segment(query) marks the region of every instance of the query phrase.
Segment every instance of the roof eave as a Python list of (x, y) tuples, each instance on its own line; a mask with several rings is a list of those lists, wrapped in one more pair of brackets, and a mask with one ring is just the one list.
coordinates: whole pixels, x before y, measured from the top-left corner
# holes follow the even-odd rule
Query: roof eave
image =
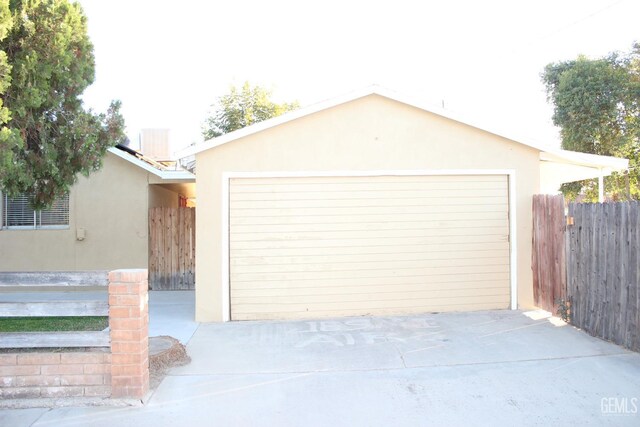
[(585, 153), (566, 150), (548, 150), (540, 153), (540, 160), (559, 163), (564, 163), (588, 167), (596, 169), (600, 169), (608, 173), (623, 171), (628, 169), (629, 159)]
[(107, 150), (113, 154), (139, 167), (163, 180), (168, 180), (191, 181), (195, 181), (195, 175), (187, 171), (182, 171), (160, 170), (130, 154), (126, 153), (119, 149), (114, 147), (112, 147)]

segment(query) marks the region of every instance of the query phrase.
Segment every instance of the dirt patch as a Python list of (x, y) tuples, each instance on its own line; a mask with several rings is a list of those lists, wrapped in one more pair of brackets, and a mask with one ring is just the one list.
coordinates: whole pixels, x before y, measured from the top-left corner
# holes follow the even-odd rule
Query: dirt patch
[(169, 369), (175, 367), (189, 364), (191, 360), (186, 351), (185, 346), (180, 343), (177, 339), (169, 336), (149, 337), (149, 358), (150, 380), (150, 388), (155, 389), (166, 375)]

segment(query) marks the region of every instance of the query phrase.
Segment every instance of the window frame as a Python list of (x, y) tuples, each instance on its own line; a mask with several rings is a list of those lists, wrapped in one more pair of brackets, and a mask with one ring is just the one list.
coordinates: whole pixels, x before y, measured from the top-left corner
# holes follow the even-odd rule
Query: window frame
[[(31, 225), (7, 225), (8, 221), (9, 209), (7, 209), (10, 199), (6, 193), (0, 192), (0, 230), (66, 230), (70, 229), (70, 224), (71, 220), (70, 215), (70, 194), (66, 192), (66, 224), (42, 224), (42, 216), (43, 210), (33, 210), (33, 219)], [(46, 213), (48, 210), (44, 210)]]

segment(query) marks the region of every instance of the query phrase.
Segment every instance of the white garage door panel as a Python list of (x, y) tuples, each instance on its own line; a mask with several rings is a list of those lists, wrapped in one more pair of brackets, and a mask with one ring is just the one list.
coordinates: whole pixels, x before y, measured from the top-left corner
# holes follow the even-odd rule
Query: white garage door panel
[(269, 227), (269, 233), (313, 233), (322, 232), (322, 237), (331, 232), (371, 231), (396, 230), (427, 230), (431, 229), (450, 230), (460, 230), (469, 229), (476, 230), (481, 226), (497, 230), (496, 233), (504, 233), (505, 228), (500, 226), (504, 225), (504, 220), (498, 219), (486, 219), (484, 220), (439, 220), (423, 221), (411, 220), (388, 222), (371, 221), (361, 222), (337, 223), (330, 222), (320, 223), (283, 224), (234, 225), (234, 231), (237, 235), (246, 234), (250, 234), (265, 233), (265, 225)]
[[(345, 182), (344, 177), (321, 177), (295, 178), (296, 182), (290, 181), (285, 182), (278, 178), (244, 178), (241, 186), (236, 187), (235, 194), (246, 193), (279, 193), (299, 192), (303, 187), (305, 194), (330, 191), (334, 193), (372, 191), (390, 191), (399, 192), (417, 190), (427, 191), (432, 190), (466, 191), (470, 189), (486, 189), (491, 190), (496, 188), (494, 176), (474, 176), (470, 180), (468, 176), (460, 175), (429, 176), (430, 181), (424, 181), (423, 176), (411, 176), (403, 177), (402, 188), (398, 188), (397, 182), (372, 181), (370, 177), (348, 177), (349, 181)], [(460, 187), (459, 183), (464, 183), (464, 187)], [(389, 177), (381, 177), (385, 179)]]
[[(430, 221), (434, 222), (441, 221), (450, 221), (454, 223), (462, 221), (495, 220), (504, 220), (504, 208), (499, 211), (488, 211), (484, 212), (480, 211), (468, 211), (455, 213), (447, 212), (436, 213), (432, 212), (408, 213), (407, 212), (387, 214), (369, 214), (362, 212), (352, 212), (348, 214), (314, 215), (311, 212), (294, 214), (290, 217), (283, 216), (284, 212), (274, 216), (254, 216), (244, 217), (237, 215), (232, 218), (230, 222), (233, 226), (249, 225), (253, 226), (260, 225), (306, 224), (357, 224), (362, 222), (371, 223), (405, 222), (424, 221), (425, 215), (429, 214)], [(353, 217), (356, 213), (361, 217)], [(453, 214), (456, 219), (451, 219)], [(286, 215), (292, 215), (290, 212)]]
[[(324, 316), (332, 317), (359, 314), (369, 314), (374, 315), (379, 314), (454, 311), (496, 309), (495, 304), (509, 296), (481, 296), (473, 295), (473, 302), (468, 302), (470, 297), (449, 297), (439, 298), (394, 300), (386, 299), (372, 299), (357, 302), (313, 303), (299, 304), (301, 303), (275, 304), (271, 303), (263, 304), (239, 305), (235, 307), (236, 320), (240, 317), (249, 317), (254, 320), (273, 317), (273, 313), (278, 313), (278, 318), (294, 318)], [(300, 310), (304, 306), (306, 310)]]
[(367, 244), (356, 240), (377, 240), (381, 239), (402, 237), (406, 238), (444, 236), (442, 237), (459, 236), (482, 236), (486, 235), (505, 236), (508, 231), (508, 227), (467, 228), (438, 228), (426, 229), (416, 228), (410, 229), (400, 228), (396, 230), (356, 230), (334, 231), (277, 232), (268, 231), (253, 233), (237, 233), (234, 237), (234, 242), (253, 241), (288, 241), (292, 240), (296, 241), (339, 240), (354, 240), (353, 244)]
[(507, 308), (509, 304), (509, 256), (508, 191), (507, 176), (441, 176), (230, 179), (230, 277), (231, 318), (237, 320), (399, 313), (496, 308)]
[[(503, 194), (501, 188), (452, 190), (448, 189), (426, 189), (406, 190), (387, 190), (381, 191), (367, 190), (333, 191), (328, 189), (325, 191), (305, 191), (304, 198), (300, 198), (299, 192), (285, 192), (281, 193), (269, 192), (261, 192), (257, 193), (245, 192), (240, 192), (230, 195), (230, 201), (247, 202), (245, 195), (250, 194), (255, 195), (254, 201), (279, 203), (280, 202), (294, 201), (298, 202), (305, 201), (332, 200), (338, 201), (347, 200), (391, 200), (411, 198), (418, 201), (422, 200), (428, 202), (434, 199), (449, 200), (473, 197), (494, 198), (499, 201)], [(242, 202), (237, 206), (242, 207)]]
[[(391, 268), (333, 271), (311, 271), (307, 272), (295, 270), (290, 272), (285, 268), (280, 269), (280, 271), (272, 273), (233, 273), (234, 268), (232, 268), (231, 283), (250, 282), (254, 283), (261, 282), (265, 282), (260, 287), (270, 286), (268, 282), (278, 282), (286, 280), (300, 281), (322, 279), (349, 279), (387, 277), (425, 276), (425, 282), (431, 281), (434, 276), (454, 276), (458, 274), (487, 273), (505, 271), (505, 264), (497, 265), (487, 265), (483, 263), (479, 265), (463, 265), (452, 267), (441, 267), (405, 269), (395, 269)], [(233, 284), (231, 288), (233, 291)]]
[[(397, 292), (386, 291), (393, 295), (385, 295), (385, 291), (375, 294), (381, 298), (377, 301), (368, 298), (365, 303), (385, 302), (403, 304), (408, 302), (425, 301), (441, 298), (466, 298), (480, 296), (504, 296), (504, 289), (494, 287), (492, 288), (476, 288), (471, 291), (470, 289), (451, 289), (447, 288), (422, 290), (418, 291), (405, 291), (406, 295), (410, 295), (411, 299), (407, 300), (404, 293), (400, 294)], [(363, 293), (339, 293), (337, 294), (323, 294), (314, 296), (314, 304), (338, 304), (350, 302), (355, 303), (363, 303)], [(286, 295), (270, 296), (262, 296), (263, 301), (271, 305), (304, 304), (308, 304), (308, 295), (292, 295), (288, 293)], [(254, 304), (254, 300), (252, 296), (247, 297), (234, 297), (234, 304), (238, 307), (244, 304), (249, 305)], [(371, 307), (375, 308), (375, 304)]]
[[(327, 212), (334, 207), (356, 207), (367, 208), (388, 207), (397, 206), (399, 202), (408, 207), (425, 206), (432, 204), (451, 206), (458, 209), (469, 204), (478, 204), (501, 205), (504, 200), (499, 197), (480, 197), (476, 197), (462, 198), (435, 197), (422, 199), (382, 198), (377, 199), (369, 198), (352, 198), (320, 200), (314, 199), (292, 200), (239, 200), (231, 201), (231, 205), (233, 209), (285, 209), (305, 207), (319, 209), (323, 209)], [(331, 206), (327, 206), (327, 201), (331, 201)]]
[(297, 280), (279, 280), (277, 285), (266, 282), (250, 281), (246, 282), (236, 282), (233, 291), (275, 289), (278, 293), (282, 289), (289, 289), (292, 293), (299, 289), (318, 289), (318, 295), (326, 291), (337, 292), (334, 288), (361, 287), (370, 287), (374, 288), (378, 286), (396, 287), (417, 285), (427, 287), (447, 286), (454, 288), (461, 286), (473, 287), (470, 283), (484, 283), (488, 286), (492, 286), (496, 282), (502, 282), (509, 279), (508, 273), (480, 273), (476, 271), (472, 273), (462, 273), (436, 277), (432, 277), (430, 281), (426, 282), (424, 276), (416, 276), (396, 275), (385, 277), (377, 277), (369, 278), (361, 277), (344, 279), (340, 278), (330, 279), (313, 279), (301, 281)]
[[(443, 257), (447, 251), (457, 253), (463, 251), (486, 251), (499, 250), (504, 248), (503, 242), (474, 243), (466, 243), (462, 250), (459, 243), (425, 244), (421, 245), (406, 245), (398, 244), (393, 255), (442, 253)], [(274, 260), (280, 257), (301, 256), (318, 256), (318, 247), (307, 247), (305, 248), (271, 248), (267, 254), (265, 259)], [(361, 247), (347, 246), (338, 246), (332, 247), (332, 255), (358, 255), (358, 256), (383, 254), (389, 256), (388, 251), (385, 246), (370, 246), (364, 252)], [(266, 254), (263, 248), (256, 249), (235, 249), (231, 254), (237, 263), (241, 264), (249, 259), (257, 257), (262, 257)]]
[(404, 206), (382, 206), (378, 207), (373, 211), (367, 207), (339, 207), (315, 208), (305, 207), (281, 209), (261, 209), (258, 211), (251, 209), (243, 209), (233, 208), (232, 213), (231, 224), (236, 223), (244, 218), (258, 217), (263, 218), (280, 218), (284, 217), (299, 218), (310, 216), (331, 217), (343, 215), (361, 215), (365, 218), (374, 215), (392, 215), (402, 217), (414, 214), (422, 215), (427, 214), (458, 214), (488, 212), (504, 212), (505, 207), (503, 204), (493, 205), (479, 205), (471, 207), (462, 205), (453, 206), (447, 205), (437, 205)]
[[(403, 292), (412, 293), (413, 296), (422, 294), (428, 297), (430, 292), (458, 291), (462, 293), (466, 292), (471, 289), (488, 292), (487, 294), (501, 288), (496, 288), (495, 282), (477, 281), (471, 279), (467, 282), (447, 283), (424, 283), (408, 284), (400, 283), (381, 285), (345, 285), (343, 281), (341, 286), (306, 287), (289, 287), (267, 288), (235, 289), (234, 298), (235, 302), (254, 303), (248, 299), (257, 296), (269, 298), (286, 298), (298, 296), (305, 296), (314, 295), (323, 296), (328, 295), (333, 296), (368, 295), (372, 293), (378, 293), (382, 294), (390, 292), (394, 293)], [(282, 296), (283, 290), (286, 290), (286, 296)], [(392, 291), (389, 286), (393, 286)]]
[(337, 261), (341, 258), (334, 257), (335, 262), (325, 262), (321, 261), (305, 263), (291, 263), (244, 265), (237, 265), (244, 272), (232, 274), (232, 278), (239, 280), (248, 275), (260, 278), (268, 279), (274, 273), (281, 273), (285, 267), (287, 273), (299, 273), (316, 272), (320, 273), (329, 272), (352, 272), (365, 270), (369, 272), (389, 270), (395, 272), (407, 271), (430, 270), (436, 272), (442, 269), (449, 271), (451, 266), (457, 268), (484, 266), (501, 266), (509, 263), (507, 259), (497, 257), (458, 259), (432, 259), (393, 261), (378, 261), (356, 262)]
[[(327, 248), (360, 248), (360, 250), (368, 250), (372, 248), (378, 248), (391, 246), (396, 247), (408, 245), (431, 247), (435, 247), (447, 245), (476, 244), (488, 244), (497, 242), (495, 237), (490, 235), (463, 235), (456, 236), (439, 236), (392, 238), (388, 238), (381, 241), (378, 239), (371, 239), (366, 242), (365, 249), (362, 248), (362, 242), (355, 242), (351, 240), (340, 239), (328, 240), (302, 241), (290, 240), (284, 248), (281, 241), (235, 241), (231, 249), (232, 253), (235, 251), (247, 250), (269, 249), (269, 251), (308, 248), (306, 249)], [(507, 241), (508, 236), (504, 235), (501, 240), (503, 243)]]
[[(476, 251), (449, 251), (445, 252), (439, 251), (411, 252), (405, 252), (401, 251), (393, 253), (381, 252), (350, 253), (349, 262), (359, 262), (363, 263), (370, 262), (378, 263), (410, 261), (447, 260), (498, 258), (501, 261), (508, 257), (508, 252), (502, 248), (499, 248), (494, 251), (488, 251), (484, 250)], [(318, 255), (308, 255), (291, 253), (290, 255), (284, 256), (267, 256), (235, 257), (235, 264), (239, 266), (244, 265), (248, 266), (271, 265), (282, 265), (301, 264), (306, 265), (318, 263), (322, 263), (341, 264), (345, 263), (344, 258), (344, 254)]]

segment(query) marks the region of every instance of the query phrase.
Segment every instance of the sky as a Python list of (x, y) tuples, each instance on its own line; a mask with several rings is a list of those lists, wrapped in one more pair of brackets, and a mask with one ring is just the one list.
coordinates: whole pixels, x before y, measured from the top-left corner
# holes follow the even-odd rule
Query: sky
[(613, 51), (629, 51), (634, 41), (640, 41), (637, 22), (640, 11), (639, 0), (461, 0), (431, 1), (387, 0), (295, 1), (281, 0), (179, 1), (151, 0), (79, 0), (88, 18), (88, 31), (94, 45), (96, 79), (83, 96), (86, 107), (105, 112), (111, 99), (121, 99), (129, 137), (136, 148), (140, 128), (169, 128), (174, 151), (202, 140), (201, 127), (216, 99), (246, 81), (271, 89), (275, 101), (299, 101), (303, 107), (374, 84), (440, 107), (480, 123), (544, 145), (559, 146), (559, 131), (551, 124), (552, 108), (548, 103), (540, 75), (546, 64), (575, 58), (581, 54), (597, 58)]

